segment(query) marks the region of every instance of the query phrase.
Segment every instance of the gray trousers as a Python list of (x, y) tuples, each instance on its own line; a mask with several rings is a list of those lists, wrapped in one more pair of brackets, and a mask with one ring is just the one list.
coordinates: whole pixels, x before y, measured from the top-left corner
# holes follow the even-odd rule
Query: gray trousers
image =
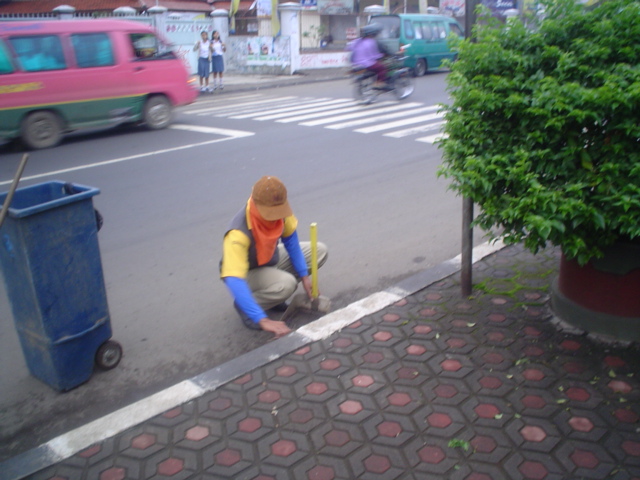
[[(255, 299), (262, 308), (267, 310), (285, 301), (292, 296), (296, 289), (300, 279), (294, 269), (289, 256), (284, 246), (280, 243), (277, 248), (279, 249), (279, 261), (276, 266), (264, 267), (259, 267), (248, 271), (247, 281)], [(325, 244), (318, 242), (317, 247), (318, 267), (321, 267), (326, 261), (328, 255), (328, 251)], [(311, 247), (310, 242), (300, 242), (300, 246), (304, 255), (309, 271), (311, 275)]]

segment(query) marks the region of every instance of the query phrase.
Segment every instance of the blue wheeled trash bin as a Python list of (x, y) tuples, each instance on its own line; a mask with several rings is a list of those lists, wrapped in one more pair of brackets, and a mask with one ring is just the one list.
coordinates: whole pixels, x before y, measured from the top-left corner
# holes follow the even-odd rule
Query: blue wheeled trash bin
[[(97, 234), (97, 212), (93, 206), (92, 197), (99, 194), (99, 189), (76, 184), (54, 181), (17, 189), (0, 232), (0, 264), (18, 335), (30, 373), (59, 391), (69, 390), (85, 382), (90, 378), (95, 364), (105, 369), (115, 368), (122, 356), (121, 346), (110, 339), (112, 335)], [(0, 204), (4, 203), (8, 194), (0, 194)]]

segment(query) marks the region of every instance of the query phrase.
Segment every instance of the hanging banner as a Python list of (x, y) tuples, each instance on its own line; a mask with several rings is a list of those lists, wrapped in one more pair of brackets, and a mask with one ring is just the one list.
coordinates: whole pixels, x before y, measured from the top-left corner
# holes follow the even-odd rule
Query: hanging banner
[(348, 15), (354, 13), (354, 0), (317, 0), (317, 4), (318, 12), (322, 15)]

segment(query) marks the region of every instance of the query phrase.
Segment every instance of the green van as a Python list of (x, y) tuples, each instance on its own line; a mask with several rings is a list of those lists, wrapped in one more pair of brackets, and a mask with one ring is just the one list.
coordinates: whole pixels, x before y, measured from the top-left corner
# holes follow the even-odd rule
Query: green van
[(447, 42), (447, 37), (451, 34), (463, 37), (463, 31), (459, 23), (451, 17), (442, 15), (420, 14), (383, 14), (370, 17), (369, 23), (375, 23), (381, 25), (383, 29), (377, 39), (392, 51), (397, 51), (404, 46), (406, 58), (404, 65), (412, 69), (416, 77), (423, 75), (429, 70), (440, 68), (443, 59), (454, 59), (455, 53), (450, 51)]

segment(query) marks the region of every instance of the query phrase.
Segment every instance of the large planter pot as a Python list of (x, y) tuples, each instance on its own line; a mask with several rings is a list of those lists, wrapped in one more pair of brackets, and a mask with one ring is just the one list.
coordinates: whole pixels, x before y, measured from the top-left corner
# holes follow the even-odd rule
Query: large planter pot
[(584, 266), (580, 266), (575, 260), (567, 260), (563, 254), (561, 259), (559, 276), (552, 286), (551, 302), (554, 313), (565, 322), (590, 333), (606, 335), (623, 341), (640, 341), (640, 244), (619, 242), (605, 251), (605, 255), (602, 259), (593, 260)]

